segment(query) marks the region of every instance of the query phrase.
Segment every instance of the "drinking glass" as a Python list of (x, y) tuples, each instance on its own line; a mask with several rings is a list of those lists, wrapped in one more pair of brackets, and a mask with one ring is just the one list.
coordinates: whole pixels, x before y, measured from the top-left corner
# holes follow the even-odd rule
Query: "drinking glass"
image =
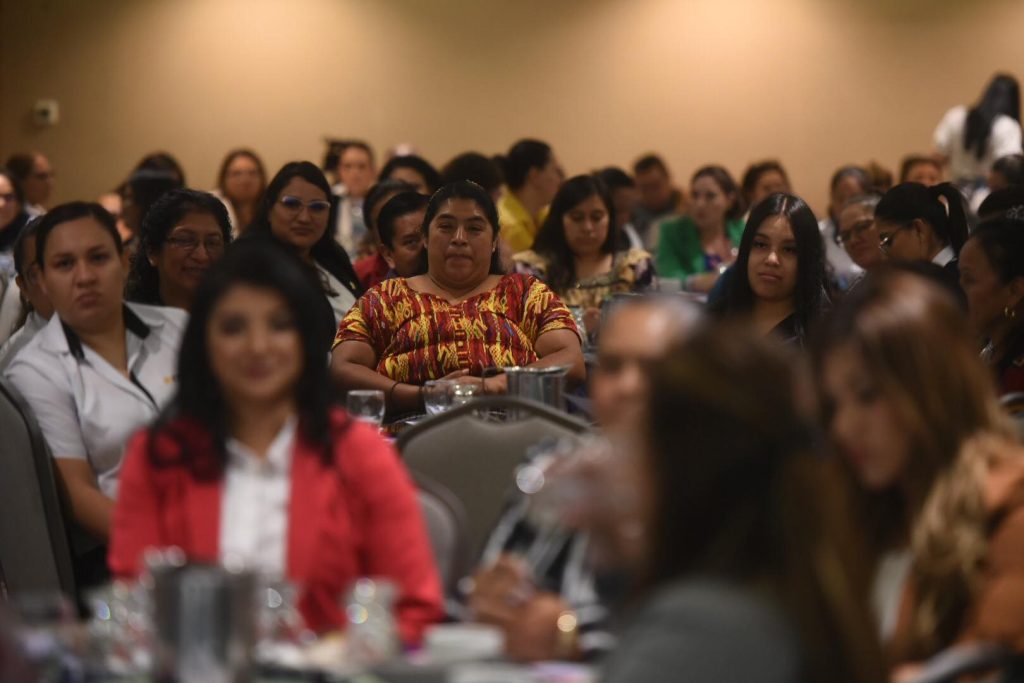
[(374, 425), (379, 428), (383, 420), (385, 409), (385, 399), (384, 392), (380, 390), (354, 390), (347, 393), (346, 407), (349, 414), (357, 419)]
[(428, 415), (435, 415), (443, 412), (452, 407), (454, 396), (455, 383), (450, 380), (445, 380), (432, 380), (425, 382), (423, 390), (423, 396), (425, 409)]
[(458, 381), (454, 383), (453, 390), (453, 397), (452, 402), (453, 406), (458, 406), (463, 405), (469, 402), (476, 396), (482, 394), (482, 387), (481, 380), (473, 379), (475, 380)]

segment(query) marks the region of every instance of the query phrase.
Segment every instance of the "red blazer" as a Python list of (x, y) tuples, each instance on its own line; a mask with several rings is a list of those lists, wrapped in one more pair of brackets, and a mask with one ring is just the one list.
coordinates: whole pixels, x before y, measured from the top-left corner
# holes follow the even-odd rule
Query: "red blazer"
[[(440, 582), (412, 482), (391, 446), (370, 427), (351, 419), (341, 410), (332, 413), (333, 464), (326, 466), (318, 452), (298, 434), (292, 463), (286, 565), (287, 577), (302, 587), (299, 607), (309, 627), (320, 631), (346, 623), (339, 603), (354, 580), (362, 576), (382, 576), (396, 581), (399, 591), (397, 614), (402, 639), (408, 644), (418, 644), (425, 626), (443, 617)], [(192, 561), (218, 561), (220, 516), (223, 481), (210, 438), (197, 424), (179, 420), (171, 426), (177, 439), (162, 431), (154, 446), (161, 465), (155, 466), (150, 456), (151, 433), (147, 429), (132, 437), (121, 473), (118, 498), (113, 515), (108, 561), (113, 574), (120, 577), (136, 577), (143, 569), (141, 554), (149, 547), (179, 546)], [(183, 447), (200, 456), (213, 474), (200, 479), (178, 459)]]

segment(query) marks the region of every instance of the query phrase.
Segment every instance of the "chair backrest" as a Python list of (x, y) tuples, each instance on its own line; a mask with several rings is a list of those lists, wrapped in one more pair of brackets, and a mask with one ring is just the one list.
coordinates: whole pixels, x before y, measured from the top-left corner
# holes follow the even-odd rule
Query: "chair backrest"
[(467, 517), (464, 507), (454, 495), (443, 486), (421, 475), (416, 475), (417, 495), (427, 529), (436, 563), (446, 594), (450, 596), (455, 594), (459, 580), (470, 571), (472, 560), (468, 555), (469, 548), (467, 541)]
[[(468, 517), (468, 545), (471, 559), (478, 558), (507, 501), (514, 482), (514, 474), (530, 447), (545, 439), (576, 435), (590, 429), (588, 424), (536, 402), (510, 397), (484, 397), (416, 424), (398, 435), (397, 445), (408, 468), (416, 476), (423, 476), (442, 485), (462, 503)], [(520, 418), (512, 421), (494, 421), (480, 415), (493, 410), (514, 411)]]
[(51, 456), (35, 419), (23, 398), (9, 382), (0, 377), (0, 493), (0, 562), (8, 592), (13, 596), (26, 593), (60, 591), (71, 597), (75, 596), (74, 576), (66, 529)]

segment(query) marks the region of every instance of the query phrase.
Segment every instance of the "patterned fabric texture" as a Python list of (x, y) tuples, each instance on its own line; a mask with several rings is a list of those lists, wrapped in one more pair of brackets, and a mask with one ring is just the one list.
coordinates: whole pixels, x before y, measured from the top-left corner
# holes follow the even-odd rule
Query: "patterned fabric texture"
[[(566, 306), (578, 306), (586, 308), (599, 308), (606, 298), (615, 294), (641, 292), (650, 288), (653, 284), (654, 272), (652, 256), (647, 252), (638, 248), (615, 252), (610, 272), (579, 280), (567, 290), (557, 292)], [(531, 250), (515, 254), (514, 259), (517, 272), (531, 275), (541, 280), (546, 280), (550, 261), (542, 255)]]
[(360, 341), (372, 346), (378, 358), (376, 371), (398, 382), (418, 384), (465, 368), (478, 377), (486, 368), (525, 365), (537, 361), (535, 343), (546, 332), (562, 329), (578, 332), (570, 312), (555, 293), (536, 278), (519, 274), (504, 275), (494, 288), (454, 305), (436, 295), (414, 291), (405, 278), (390, 279), (369, 290), (350, 311), (339, 327), (334, 346), (347, 341)]

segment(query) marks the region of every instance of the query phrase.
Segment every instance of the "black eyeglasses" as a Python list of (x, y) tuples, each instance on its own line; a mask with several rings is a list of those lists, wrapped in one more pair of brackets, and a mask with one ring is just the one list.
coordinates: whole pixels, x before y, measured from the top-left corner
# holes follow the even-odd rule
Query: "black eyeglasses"
[(879, 234), (879, 248), (883, 254), (888, 255), (893, 239), (899, 231), (909, 228), (912, 224), (908, 223), (897, 226), (895, 230), (887, 234)]
[(837, 238), (840, 243), (844, 248), (853, 240), (861, 237), (874, 226), (874, 220), (869, 218), (854, 223), (848, 230), (838, 232)]
[(293, 213), (299, 213), (305, 205), (311, 215), (321, 215), (327, 212), (330, 208), (330, 202), (323, 200), (315, 200), (305, 203), (298, 197), (290, 196), (284, 196), (280, 198), (279, 203), (287, 210)]
[(183, 236), (179, 237), (168, 237), (164, 242), (170, 246), (190, 254), (196, 251), (201, 243), (208, 254), (219, 254), (223, 252), (225, 248), (225, 241), (219, 236), (214, 236), (208, 237), (202, 240), (195, 236)]

